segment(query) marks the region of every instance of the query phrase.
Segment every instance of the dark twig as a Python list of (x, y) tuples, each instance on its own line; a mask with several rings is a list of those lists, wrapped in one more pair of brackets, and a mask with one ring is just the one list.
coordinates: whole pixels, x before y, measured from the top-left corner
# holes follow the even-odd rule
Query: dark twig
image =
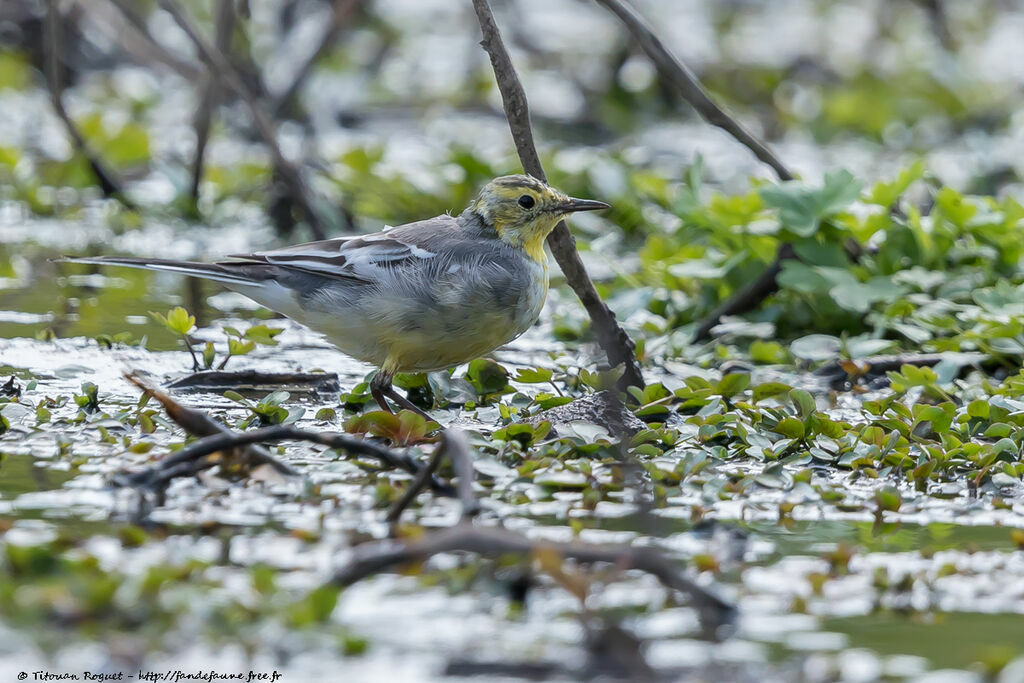
[[(575, 240), (565, 222), (561, 221), (548, 237), (548, 244), (567, 280), (588, 313), (598, 342), (606, 354), (611, 366), (625, 366), (619, 387), (633, 386), (644, 387), (644, 381), (636, 356), (633, 342), (617, 322), (614, 314), (601, 299), (588, 275), (576, 249)], [(503, 103), (505, 112), (520, 161), (527, 173), (542, 180), (547, 180), (534, 142), (526, 96), (502, 39), (487, 0), (472, 0), (483, 35), (481, 44), (489, 56)]]
[(781, 180), (791, 180), (795, 177), (767, 146), (712, 100), (697, 78), (660, 40), (646, 21), (631, 7), (618, 0), (595, 0), (617, 16), (624, 24), (665, 79), (673, 85), (681, 96), (708, 122), (724, 130), (746, 147), (761, 161), (772, 168)]
[(61, 19), (57, 0), (47, 0), (45, 24), (46, 56), (45, 66), (47, 82), (54, 110), (63, 123), (76, 148), (87, 161), (104, 195), (109, 198), (117, 198), (129, 208), (136, 208), (124, 195), (121, 184), (112, 171), (108, 169), (88, 143), (64, 107), (62, 99), (63, 91), (63, 81), (61, 73), (60, 48), (63, 43), (60, 28)]
[(275, 101), (270, 110), (278, 118), (290, 105), (311, 72), (314, 65), (335, 42), (339, 35), (363, 0), (334, 0), (332, 7), (330, 21), (319, 43), (303, 64), (297, 69), (290, 84)]
[(456, 429), (450, 429), (442, 432), (440, 441), (427, 467), (419, 472), (401, 498), (391, 507), (386, 518), (389, 523), (397, 522), (403, 512), (425, 486), (429, 476), (436, 470), (444, 456), (448, 456), (457, 479), (456, 490), (462, 507), (462, 518), (467, 519), (476, 515), (480, 509), (480, 503), (473, 489), (475, 474), (472, 462), (471, 450), (466, 432)]
[(403, 511), (411, 504), (416, 497), (425, 487), (428, 481), (438, 468), (445, 453), (445, 443), (443, 438), (437, 445), (428, 464), (415, 476), (401, 498), (396, 501), (389, 510), (385, 520), (392, 525), (399, 520)]
[[(157, 466), (128, 476), (127, 480), (137, 486), (157, 486), (168, 481), (167, 471), (185, 463), (195, 462), (208, 455), (253, 444), (291, 440), (311, 442), (357, 455), (374, 458), (389, 467), (403, 469), (416, 475), (423, 466), (408, 455), (394, 452), (376, 444), (342, 434), (310, 432), (290, 425), (277, 425), (245, 432), (226, 431), (202, 438), (177, 451), (161, 461)], [(431, 480), (431, 487), (439, 491), (451, 491), (450, 487), (436, 480)], [(208, 466), (213, 466), (217, 462), (210, 462)]]
[(302, 212), (316, 239), (326, 239), (323, 223), (313, 206), (313, 200), (298, 168), (286, 158), (280, 148), (274, 124), (261, 108), (258, 101), (229, 60), (205, 40), (191, 20), (182, 9), (176, 0), (159, 0), (161, 6), (171, 14), (196, 47), (200, 57), (217, 79), (236, 93), (248, 106), (256, 128), (268, 149), (280, 177), (288, 188), (293, 200)]
[(706, 316), (695, 331), (695, 340), (705, 340), (709, 338), (711, 330), (717, 325), (722, 317), (741, 314), (756, 307), (766, 298), (780, 289), (776, 278), (782, 269), (784, 262), (797, 257), (791, 243), (782, 243), (773, 262), (761, 275), (751, 282), (743, 289), (721, 304)]
[[(143, 56), (152, 58), (170, 67), (185, 79), (194, 80), (200, 77), (201, 71), (199, 67), (192, 63), (181, 59), (166, 48), (153, 37), (149, 30), (145, 17), (138, 12), (137, 6), (128, 0), (109, 0), (110, 4), (117, 9), (123, 20), (119, 25), (112, 25), (111, 38), (120, 38), (122, 44), (126, 44), (125, 36), (118, 31), (122, 26), (130, 28), (133, 32), (149, 49)], [(131, 52), (130, 45), (125, 45)], [(140, 47), (136, 52), (144, 48)]]
[(456, 487), (462, 508), (462, 519), (474, 517), (480, 510), (480, 503), (473, 489), (475, 474), (468, 437), (465, 432), (455, 429), (450, 429), (443, 432), (442, 439), (446, 454), (451, 462), (457, 481)]
[[(194, 121), (194, 127), (196, 138), (196, 147), (191, 175), (190, 194), (193, 209), (198, 213), (199, 187), (202, 180), (206, 148), (210, 131), (212, 114), (218, 99), (219, 92), (215, 75), (209, 72), (204, 75), (199, 102)], [(216, 21), (215, 47), (221, 54), (230, 54), (231, 44), (235, 21), (234, 0), (220, 0), (218, 15)]]
[(420, 540), (372, 542), (356, 547), (354, 559), (334, 574), (333, 581), (342, 586), (348, 586), (362, 579), (395, 566), (422, 561), (440, 553), (453, 552), (467, 552), (493, 557), (510, 554), (530, 555), (551, 550), (563, 558), (586, 564), (607, 563), (625, 569), (637, 569), (653, 575), (667, 587), (689, 595), (692, 604), (701, 614), (706, 627), (714, 629), (730, 620), (734, 615), (734, 608), (728, 601), (689, 579), (674, 561), (652, 548), (601, 546), (533, 540), (502, 528), (486, 528), (463, 523), (432, 533)]
[[(123, 476), (120, 480), (129, 485), (158, 488), (173, 478), (215, 465), (218, 461), (207, 461), (200, 465), (200, 459), (214, 453), (248, 447), (247, 454), (254, 463), (270, 465), (283, 474), (298, 475), (295, 470), (269, 455), (265, 450), (254, 448), (254, 444), (290, 440), (310, 442), (358, 455), (374, 458), (386, 466), (401, 469), (416, 475), (424, 466), (409, 455), (397, 452), (367, 441), (341, 434), (311, 432), (288, 425), (280, 425), (244, 432), (235, 432), (215, 422), (202, 412), (181, 405), (162, 392), (149, 386), (135, 375), (125, 375), (128, 379), (161, 402), (172, 419), (191, 433), (200, 434), (204, 437), (169, 456), (153, 467)], [(454, 489), (432, 477), (429, 481), (432, 490), (442, 495), (454, 495)]]

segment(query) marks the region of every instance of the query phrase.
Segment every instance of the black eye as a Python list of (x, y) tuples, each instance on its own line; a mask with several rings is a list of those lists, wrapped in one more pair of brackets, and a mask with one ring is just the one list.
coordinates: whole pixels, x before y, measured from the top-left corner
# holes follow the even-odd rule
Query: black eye
[(518, 199), (518, 203), (522, 208), (527, 209), (533, 208), (535, 204), (535, 200), (532, 196), (524, 194)]

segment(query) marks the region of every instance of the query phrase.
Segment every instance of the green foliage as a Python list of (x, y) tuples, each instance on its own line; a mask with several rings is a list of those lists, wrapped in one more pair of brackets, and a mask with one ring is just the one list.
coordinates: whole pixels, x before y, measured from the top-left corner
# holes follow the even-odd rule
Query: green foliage
[(816, 233), (822, 221), (833, 216), (846, 208), (859, 197), (861, 185), (848, 171), (837, 171), (826, 175), (822, 187), (811, 187), (797, 181), (761, 188), (760, 195), (765, 205), (778, 209), (782, 227), (796, 238), (808, 238)]
[(288, 408), (281, 405), (289, 400), (290, 394), (285, 391), (276, 391), (269, 394), (261, 400), (255, 403), (234, 391), (225, 391), (224, 396), (248, 409), (252, 413), (250, 417), (242, 421), (238, 428), (244, 429), (252, 425), (261, 426), (267, 426), (283, 424), (291, 424), (302, 418), (306, 409), (300, 406)]
[(366, 434), (387, 439), (398, 445), (407, 445), (432, 440), (427, 434), (440, 426), (434, 421), (427, 422), (422, 416), (407, 410), (403, 410), (396, 414), (383, 411), (371, 411), (349, 418), (344, 425), (345, 431), (356, 434)]
[(163, 324), (170, 331), (183, 336), (188, 334), (195, 328), (195, 317), (191, 315), (183, 307), (175, 307), (168, 312), (166, 316), (156, 312), (149, 312), (152, 317)]

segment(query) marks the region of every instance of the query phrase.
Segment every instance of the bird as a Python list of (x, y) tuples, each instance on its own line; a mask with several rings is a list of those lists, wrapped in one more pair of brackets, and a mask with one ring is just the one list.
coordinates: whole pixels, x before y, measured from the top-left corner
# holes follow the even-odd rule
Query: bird
[(430, 420), (430, 416), (393, 388), (395, 374), (441, 371), (474, 360), (519, 337), (538, 320), (550, 285), (544, 241), (562, 218), (576, 212), (608, 209), (611, 205), (597, 200), (573, 198), (530, 175), (507, 175), (490, 180), (459, 216), (445, 214), (368, 234), (316, 241), (266, 251), (228, 255), (225, 260), (208, 263), (150, 258), (64, 256), (57, 261), (166, 271), (215, 281), (321, 334), (343, 353), (378, 368), (370, 382), (371, 396), (384, 411), (393, 412), (387, 399)]

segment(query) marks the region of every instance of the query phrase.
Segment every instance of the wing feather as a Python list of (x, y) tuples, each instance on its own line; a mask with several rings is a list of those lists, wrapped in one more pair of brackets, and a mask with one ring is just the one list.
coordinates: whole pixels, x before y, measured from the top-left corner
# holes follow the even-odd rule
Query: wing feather
[(436, 218), (409, 224), (363, 236), (317, 241), (279, 249), (236, 256), (247, 260), (258, 261), (285, 268), (312, 272), (322, 276), (370, 282), (378, 280), (386, 271), (416, 262), (425, 262), (438, 256), (439, 251), (430, 244), (459, 228), (455, 219), (446, 215)]

